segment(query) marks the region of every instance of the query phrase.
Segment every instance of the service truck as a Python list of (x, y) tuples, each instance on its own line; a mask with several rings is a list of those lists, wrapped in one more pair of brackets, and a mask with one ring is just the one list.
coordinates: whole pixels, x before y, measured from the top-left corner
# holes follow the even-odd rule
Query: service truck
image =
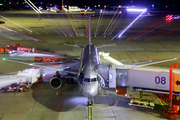
[(0, 53), (7, 54), (11, 54), (15, 52), (14, 47), (13, 49), (13, 45), (5, 45), (5, 47), (1, 48), (0, 49)]
[(9, 75), (5, 76), (0, 76), (0, 89), (8, 87), (14, 84), (19, 84), (25, 82), (25, 76), (10, 75)]
[(12, 44), (14, 50), (28, 52), (35, 52), (35, 48), (28, 48), (25, 46), (20, 46), (20, 44), (18, 43), (14, 44)]
[(21, 82), (17, 83), (15, 83), (10, 86), (8, 91), (19, 91), (24, 92), (28, 89), (26, 88), (31, 88), (32, 85), (43, 80), (43, 73), (42, 69), (37, 68), (39, 69), (29, 68), (31, 69), (26, 69), (22, 71), (17, 73), (16, 77), (24, 77), (24, 78)]

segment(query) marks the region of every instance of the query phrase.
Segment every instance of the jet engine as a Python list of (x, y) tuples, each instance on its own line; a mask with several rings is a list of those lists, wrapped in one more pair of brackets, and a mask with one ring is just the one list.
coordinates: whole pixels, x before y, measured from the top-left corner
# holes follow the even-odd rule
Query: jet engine
[(62, 79), (61, 79), (57, 77), (52, 77), (50, 81), (49, 82), (50, 86), (54, 89), (59, 89), (62, 85), (63, 82)]

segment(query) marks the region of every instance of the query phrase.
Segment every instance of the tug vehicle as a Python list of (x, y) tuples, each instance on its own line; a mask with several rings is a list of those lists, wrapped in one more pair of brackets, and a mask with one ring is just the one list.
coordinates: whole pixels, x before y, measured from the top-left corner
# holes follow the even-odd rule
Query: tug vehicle
[(5, 47), (1, 48), (0, 49), (0, 53), (9, 54), (11, 54), (15, 52), (14, 47), (13, 49), (13, 45), (5, 45)]

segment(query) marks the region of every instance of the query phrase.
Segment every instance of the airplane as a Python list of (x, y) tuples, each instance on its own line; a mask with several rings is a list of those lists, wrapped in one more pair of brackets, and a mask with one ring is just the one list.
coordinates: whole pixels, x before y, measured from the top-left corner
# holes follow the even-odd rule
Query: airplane
[(87, 9), (79, 8), (76, 6), (69, 6), (69, 9), (65, 8), (61, 9), (64, 11), (69, 12), (87, 12)]
[[(81, 92), (84, 96), (88, 97), (88, 105), (92, 105), (93, 103), (93, 99), (100, 91), (102, 87), (103, 89), (105, 83), (103, 78), (101, 74), (98, 72), (97, 71), (98, 67), (101, 65), (100, 62), (98, 51), (98, 48), (101, 48), (110, 45), (97, 46), (93, 45), (91, 41), (91, 24), (90, 26), (91, 21), (91, 17), (89, 17), (89, 42), (85, 47), (76, 45), (69, 45), (75, 47), (82, 48), (82, 52), (81, 56), (80, 61), (73, 61), (73, 63), (62, 65), (50, 66), (52, 65), (46, 66), (33, 64), (33, 66), (36, 66), (44, 68), (56, 70), (57, 71), (56, 75), (55, 75), (51, 78), (49, 82), (50, 86), (54, 89), (58, 89), (61, 88), (63, 82), (62, 79), (61, 75), (58, 73), (62, 71), (65, 72), (67, 72), (69, 76), (67, 77), (71, 78), (75, 77), (72, 75), (76, 75), (76, 76), (79, 86)], [(135, 66), (139, 66), (139, 67), (147, 65), (150, 65), (162, 62), (165, 62), (177, 59), (175, 58), (171, 58), (173, 59), (169, 59), (158, 61), (156, 61), (152, 62), (152, 61), (140, 64), (136, 64), (130, 66), (132, 67)], [(77, 71), (67, 70), (75, 64), (79, 64), (79, 68), (78, 71)], [(7, 59), (9, 61), (18, 62), (20, 61), (15, 60)], [(22, 63), (26, 64), (28, 63), (23, 62), (19, 62)], [(70, 44), (65, 44), (68, 45)], [(110, 44), (113, 45), (115, 44)]]
[[(97, 47), (94, 46), (91, 42), (91, 29), (90, 25), (91, 21), (90, 22), (91, 18), (89, 16), (89, 45), (88, 43), (85, 47), (76, 45), (70, 45), (76, 47), (83, 48), (80, 61), (79, 68), (78, 72), (66, 71), (64, 69), (62, 70), (71, 74), (77, 74), (77, 79), (80, 89), (80, 90), (84, 96), (87, 96), (89, 100), (88, 99), (88, 104), (92, 104), (92, 100), (99, 92), (101, 88), (101, 86), (105, 86), (100, 84), (104, 83), (99, 79), (103, 79), (102, 78), (95, 70), (96, 66), (98, 66), (100, 62), (99, 63), (99, 59)], [(51, 78), (49, 82), (50, 86), (54, 89), (59, 89), (62, 85), (62, 78), (57, 75), (58, 73), (57, 71), (57, 74), (53, 77)], [(50, 66), (45, 66), (33, 64), (33, 66), (38, 66), (44, 68), (54, 69), (58, 71), (61, 71), (60, 68), (65, 68), (71, 65), (67, 64), (69, 65), (58, 66), (57, 64), (57, 68), (53, 68)], [(22, 63), (31, 65), (29, 64), (31, 63), (19, 62), (18, 60), (14, 60), (8, 59), (6, 60)], [(76, 60), (75, 63), (77, 63)], [(102, 83), (99, 82), (101, 81)], [(66, 45), (68, 45), (67, 43)], [(106, 46), (105, 44), (104, 46)]]

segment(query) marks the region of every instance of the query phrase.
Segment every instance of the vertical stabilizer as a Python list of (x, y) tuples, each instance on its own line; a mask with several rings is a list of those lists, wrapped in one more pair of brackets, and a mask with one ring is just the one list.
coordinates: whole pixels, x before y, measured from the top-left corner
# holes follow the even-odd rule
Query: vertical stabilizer
[[(89, 17), (89, 58), (90, 70), (91, 68), (91, 17)], [(91, 78), (90, 77), (90, 79), (91, 79)]]
[(89, 45), (91, 45), (91, 17), (89, 17)]

